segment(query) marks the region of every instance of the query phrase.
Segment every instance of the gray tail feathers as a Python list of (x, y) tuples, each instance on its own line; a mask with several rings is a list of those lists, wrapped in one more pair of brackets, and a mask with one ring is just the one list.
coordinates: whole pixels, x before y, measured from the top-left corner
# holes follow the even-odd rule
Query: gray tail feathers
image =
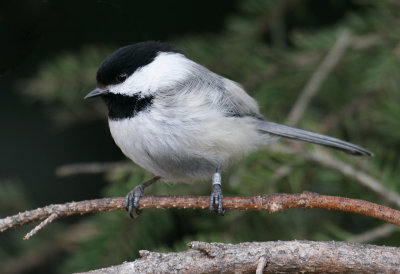
[(353, 155), (372, 156), (373, 153), (363, 148), (358, 146), (335, 138), (320, 134), (284, 125), (266, 121), (262, 121), (259, 125), (259, 131), (282, 137), (318, 144), (334, 148), (345, 152)]

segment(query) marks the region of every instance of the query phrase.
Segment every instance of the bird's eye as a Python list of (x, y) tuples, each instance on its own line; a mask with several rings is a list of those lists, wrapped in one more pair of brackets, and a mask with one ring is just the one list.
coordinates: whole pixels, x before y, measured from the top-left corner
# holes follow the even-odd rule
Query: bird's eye
[(116, 78), (116, 79), (118, 83), (122, 83), (127, 78), (127, 74), (125, 73), (120, 73)]

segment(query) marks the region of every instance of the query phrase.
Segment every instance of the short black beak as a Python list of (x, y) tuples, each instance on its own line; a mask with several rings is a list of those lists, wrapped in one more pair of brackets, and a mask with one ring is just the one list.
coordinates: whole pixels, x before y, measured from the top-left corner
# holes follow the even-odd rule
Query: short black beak
[(104, 89), (100, 88), (97, 87), (87, 94), (84, 98), (85, 99), (91, 98), (103, 95), (108, 93), (109, 91), (108, 89)]

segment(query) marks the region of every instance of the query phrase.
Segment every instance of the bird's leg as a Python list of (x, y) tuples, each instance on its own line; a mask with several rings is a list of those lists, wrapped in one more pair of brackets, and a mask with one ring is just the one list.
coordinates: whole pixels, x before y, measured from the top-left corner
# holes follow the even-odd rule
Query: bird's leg
[(224, 215), (225, 211), (222, 207), (223, 196), (221, 186), (222, 182), (221, 177), (220, 168), (217, 168), (216, 173), (213, 174), (212, 181), (212, 191), (210, 197), (210, 210), (214, 210), (214, 205), (220, 215)]
[(155, 176), (155, 177), (137, 186), (127, 194), (126, 199), (126, 209), (129, 213), (131, 217), (132, 218), (133, 218), (133, 214), (132, 213), (134, 208), (137, 215), (141, 214), (142, 210), (139, 209), (139, 203), (140, 199), (144, 194), (144, 189), (152, 184), (156, 182), (160, 179), (160, 176)]

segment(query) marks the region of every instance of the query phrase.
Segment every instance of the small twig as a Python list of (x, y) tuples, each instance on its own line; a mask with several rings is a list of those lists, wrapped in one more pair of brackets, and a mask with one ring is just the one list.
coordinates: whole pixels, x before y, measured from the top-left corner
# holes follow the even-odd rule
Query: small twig
[(56, 169), (56, 175), (60, 177), (64, 177), (69, 176), (80, 174), (93, 174), (107, 172), (112, 170), (121, 169), (128, 169), (132, 167), (132, 163), (125, 161), (119, 161), (117, 162), (108, 162), (100, 163), (96, 162), (84, 163), (66, 164), (61, 166)]
[(267, 260), (265, 256), (261, 256), (263, 257), (260, 257), (256, 270), (256, 274), (262, 274), (267, 262)]
[[(275, 213), (282, 210), (292, 208), (302, 208), (306, 209), (315, 208), (320, 208), (358, 213), (383, 220), (400, 226), (400, 211), (366, 201), (346, 198), (334, 196), (320, 195), (316, 193), (305, 192), (300, 194), (275, 194), (244, 197), (225, 197), (223, 201), (223, 207), (228, 210), (266, 210), (270, 213)], [(118, 197), (116, 198), (107, 198), (62, 204), (51, 205), (4, 218), (0, 220), (0, 232), (19, 226), (36, 221), (47, 220), (46, 224), (40, 225), (33, 230), (38, 230), (46, 225), (49, 222), (59, 218), (79, 214), (84, 214), (93, 212), (108, 211), (119, 209), (125, 209), (125, 197)], [(209, 207), (209, 196), (143, 196), (140, 201), (139, 207), (143, 209), (150, 208), (205, 209)]]
[(88, 213), (105, 211), (109, 211), (117, 209), (125, 209), (125, 198), (120, 197), (118, 198), (107, 198), (91, 200), (87, 200), (78, 202), (71, 202), (63, 204), (48, 205), (42, 208), (38, 208), (34, 210), (26, 211), (15, 215), (0, 219), (0, 232), (7, 230), (14, 227), (24, 225), (32, 222), (46, 220), (51, 214), (56, 214), (56, 219), (73, 215), (82, 215)]
[(58, 218), (58, 215), (55, 213), (53, 213), (43, 221), (32, 230), (24, 236), (23, 240), (27, 240), (37, 233), (40, 230)]
[(400, 231), (398, 227), (391, 224), (384, 224), (380, 226), (364, 232), (358, 235), (355, 235), (347, 239), (348, 242), (352, 242), (363, 243), (371, 242), (377, 239), (381, 238), (386, 237), (397, 231)]
[(305, 110), (310, 101), (319, 89), (325, 79), (336, 65), (341, 58), (352, 41), (350, 31), (344, 29), (339, 35), (338, 39), (312, 76), (309, 81), (304, 88), (299, 97), (296, 103), (295, 103), (288, 116), (286, 123), (290, 125), (296, 125), (300, 118), (302, 117)]

